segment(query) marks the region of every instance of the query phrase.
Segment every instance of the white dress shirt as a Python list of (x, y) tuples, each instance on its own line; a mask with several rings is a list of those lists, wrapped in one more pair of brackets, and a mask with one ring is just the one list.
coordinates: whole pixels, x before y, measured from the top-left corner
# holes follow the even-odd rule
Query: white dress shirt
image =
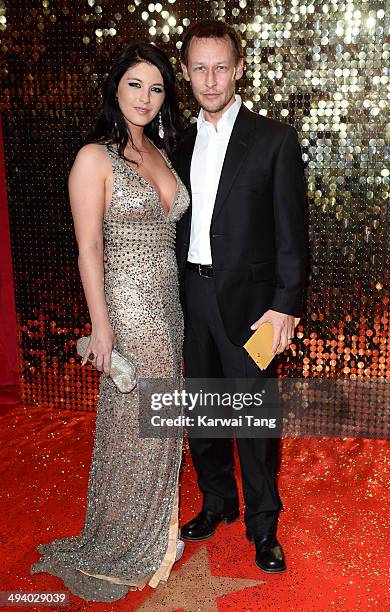
[(192, 215), (188, 261), (205, 265), (212, 264), (210, 241), (210, 226), (222, 168), (228, 144), (234, 124), (241, 105), (241, 99), (239, 95), (235, 95), (235, 101), (223, 114), (217, 124), (217, 129), (209, 122), (205, 120), (203, 108), (201, 109), (197, 119), (197, 134), (192, 158), (190, 175), (192, 196)]

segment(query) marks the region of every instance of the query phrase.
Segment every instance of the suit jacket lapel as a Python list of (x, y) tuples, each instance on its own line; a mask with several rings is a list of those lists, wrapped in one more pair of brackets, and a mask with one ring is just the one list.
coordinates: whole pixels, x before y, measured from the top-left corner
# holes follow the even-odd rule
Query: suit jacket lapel
[(250, 135), (254, 128), (254, 123), (252, 117), (252, 113), (243, 105), (242, 105), (236, 119), (228, 145), (222, 169), (218, 188), (213, 212), (212, 223), (221, 210), (237, 175), (248, 153), (253, 140)]
[(192, 157), (197, 133), (197, 129), (196, 124), (189, 127), (184, 134), (183, 141), (180, 145), (175, 155), (175, 162), (174, 166), (177, 172), (187, 189), (190, 196), (190, 200), (188, 208), (177, 224), (177, 246), (179, 254), (179, 265), (181, 270), (184, 265), (187, 258), (189, 244), (192, 213), (191, 192), (191, 185), (190, 174)]
[(180, 177), (185, 185), (191, 197), (191, 184), (190, 177), (191, 163), (197, 132), (196, 125), (189, 128), (185, 134), (183, 143), (179, 148), (179, 157), (177, 165), (179, 171)]

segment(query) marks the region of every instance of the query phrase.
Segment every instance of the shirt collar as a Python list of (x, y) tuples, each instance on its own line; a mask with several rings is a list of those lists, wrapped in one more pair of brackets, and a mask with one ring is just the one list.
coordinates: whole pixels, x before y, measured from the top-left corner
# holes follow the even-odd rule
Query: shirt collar
[[(232, 129), (242, 103), (241, 97), (237, 94), (235, 94), (235, 100), (233, 104), (224, 112), (222, 116), (219, 120), (217, 124), (217, 131), (219, 132), (227, 128)], [(204, 127), (211, 125), (204, 117), (204, 111), (201, 107), (197, 120), (197, 129), (198, 131)]]

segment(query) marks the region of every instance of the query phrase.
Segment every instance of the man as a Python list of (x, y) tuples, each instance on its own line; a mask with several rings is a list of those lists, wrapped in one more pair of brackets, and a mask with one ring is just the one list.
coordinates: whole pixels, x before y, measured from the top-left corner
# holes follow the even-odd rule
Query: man
[[(296, 133), (292, 127), (250, 112), (235, 93), (236, 81), (244, 74), (241, 40), (235, 29), (220, 20), (197, 23), (188, 30), (182, 44), (182, 70), (201, 109), (196, 123), (188, 129), (175, 159), (175, 166), (192, 197), (192, 205), (177, 226), (177, 253), (185, 318), (184, 358), (186, 378), (235, 378), (276, 377), (275, 362), (262, 373), (242, 347), (262, 322), (271, 322), (274, 328), (273, 352), (283, 352), (294, 336), (294, 316), (301, 316), (306, 252), (305, 219), (305, 185), (301, 152)], [(256, 563), (262, 570), (276, 573), (286, 570), (284, 553), (276, 537), (277, 522), (281, 503), (276, 484), (279, 439), (254, 439), (236, 438), (242, 476), (247, 536), (256, 545)], [(191, 438), (190, 449), (203, 499), (202, 511), (181, 529), (183, 539), (197, 541), (211, 538), (220, 522), (231, 523), (239, 517), (239, 508), (237, 487), (233, 472), (234, 463), (231, 439), (197, 439)]]

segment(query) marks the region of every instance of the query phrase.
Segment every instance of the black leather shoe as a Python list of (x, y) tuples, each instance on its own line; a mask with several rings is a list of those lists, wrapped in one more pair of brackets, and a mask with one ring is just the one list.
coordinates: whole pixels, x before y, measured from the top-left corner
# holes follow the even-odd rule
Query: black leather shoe
[(239, 509), (228, 512), (216, 513), (206, 509), (203, 509), (197, 516), (181, 528), (181, 538), (185, 540), (194, 541), (201, 541), (209, 539), (213, 536), (218, 525), (222, 522), (229, 524), (233, 522), (239, 518)]
[(258, 537), (255, 539), (256, 555), (256, 565), (265, 572), (272, 573), (280, 573), (286, 571), (286, 564), (283, 550), (277, 539), (273, 534), (265, 537)]

